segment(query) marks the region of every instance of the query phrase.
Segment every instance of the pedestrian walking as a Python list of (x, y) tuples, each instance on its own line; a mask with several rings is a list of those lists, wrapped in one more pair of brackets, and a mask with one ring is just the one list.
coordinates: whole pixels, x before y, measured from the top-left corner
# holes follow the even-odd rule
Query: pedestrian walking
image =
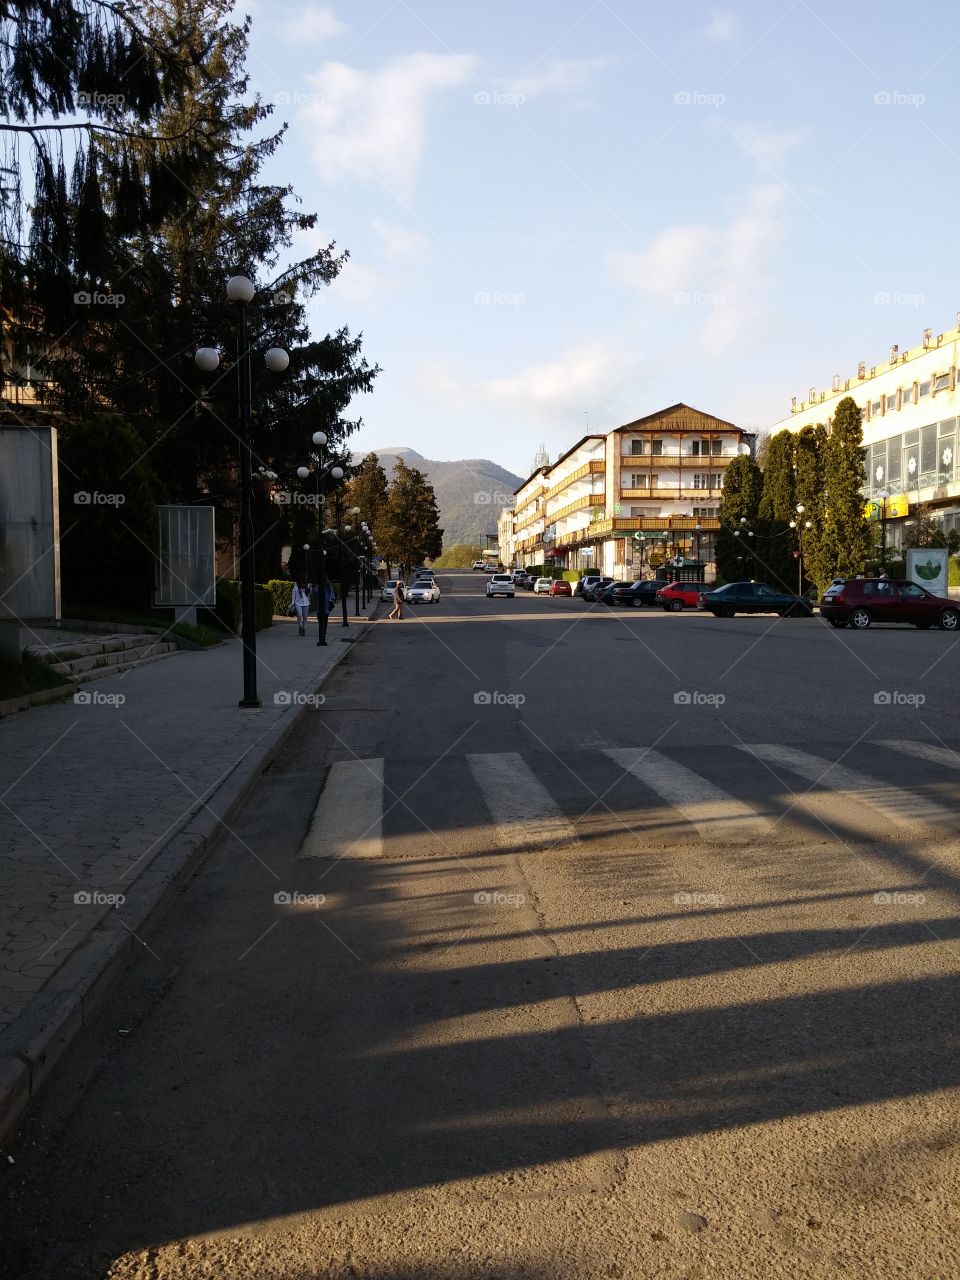
[(294, 585), (292, 592), (290, 608), (295, 611), (298, 623), (298, 633), (301, 637), (306, 635), (306, 625), (310, 607), (310, 589), (305, 581), (297, 581)]
[(388, 616), (388, 620), (402, 620), (403, 612), (403, 603), (405, 596), (405, 591), (404, 584), (402, 579), (398, 579), (394, 588), (393, 595), (393, 606)]

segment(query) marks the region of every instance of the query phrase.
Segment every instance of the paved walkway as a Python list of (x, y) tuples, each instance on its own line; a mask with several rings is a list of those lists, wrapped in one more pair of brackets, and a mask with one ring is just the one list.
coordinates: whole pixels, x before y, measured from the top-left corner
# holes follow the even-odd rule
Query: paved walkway
[(66, 701), (34, 708), (0, 721), (0, 1033), (5, 1051), (18, 1053), (17, 1023), (36, 1025), (43, 1005), (54, 1006), (55, 977), (112, 914), (117, 894), (127, 899), (148, 892), (142, 879), (160, 852), (198, 813), (209, 817), (218, 789), (235, 787), (239, 771), (248, 771), (271, 752), (278, 737), (305, 707), (301, 696), (350, 649), (346, 639), (359, 635), (356, 623), (344, 630), (338, 613), (331, 619), (327, 648), (317, 648), (315, 618), (305, 639), (298, 636), (294, 620), (278, 620), (258, 637), (260, 711), (240, 710), (243, 654), (236, 638), (207, 651), (179, 653), (82, 686), (84, 702)]

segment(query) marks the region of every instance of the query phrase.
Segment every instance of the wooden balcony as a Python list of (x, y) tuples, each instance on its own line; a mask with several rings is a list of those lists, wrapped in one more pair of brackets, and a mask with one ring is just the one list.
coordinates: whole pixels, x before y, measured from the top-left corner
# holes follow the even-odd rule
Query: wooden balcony
[(551, 486), (547, 491), (548, 499), (557, 495), (570, 485), (591, 474), (604, 473), (607, 467), (603, 458), (587, 462), (572, 472), (562, 480)]
[(546, 519), (548, 523), (552, 523), (578, 511), (594, 507), (604, 508), (605, 502), (605, 494), (601, 491), (600, 493), (588, 494), (555, 511), (547, 512)]

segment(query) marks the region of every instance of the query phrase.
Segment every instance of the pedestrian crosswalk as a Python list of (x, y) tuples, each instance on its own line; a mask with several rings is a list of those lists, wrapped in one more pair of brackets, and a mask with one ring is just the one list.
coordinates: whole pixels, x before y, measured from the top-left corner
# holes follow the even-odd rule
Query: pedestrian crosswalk
[(420, 763), (405, 757), (342, 760), (332, 765), (301, 848), (301, 857), (328, 859), (408, 856), (410, 841), (429, 832), (440, 850), (453, 836), (473, 832), (484, 847), (522, 851), (601, 848), (605, 840), (635, 848), (688, 842), (739, 846), (835, 837), (892, 839), (954, 838), (960, 831), (960, 754), (945, 744), (889, 739), (809, 750), (778, 743), (737, 743), (728, 748), (611, 747), (567, 752), (541, 750), (468, 753)]

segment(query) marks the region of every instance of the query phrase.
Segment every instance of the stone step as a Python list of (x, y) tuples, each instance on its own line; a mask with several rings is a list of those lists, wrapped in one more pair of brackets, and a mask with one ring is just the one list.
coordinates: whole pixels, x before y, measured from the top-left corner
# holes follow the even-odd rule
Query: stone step
[(110, 653), (116, 653), (131, 649), (138, 649), (152, 646), (159, 638), (153, 633), (130, 633), (99, 637), (88, 641), (65, 640), (61, 643), (31, 646), (25, 651), (36, 659), (56, 666), (63, 663)]
[(67, 678), (80, 677), (90, 679), (99, 674), (108, 674), (115, 670), (126, 669), (148, 659), (167, 656), (179, 650), (175, 642), (158, 640), (146, 645), (126, 647), (117, 650), (89, 655), (51, 664), (53, 670)]
[(170, 652), (159, 652), (140, 657), (131, 657), (129, 661), (117, 663), (109, 666), (91, 668), (85, 671), (67, 676), (66, 680), (71, 684), (77, 685), (92, 681), (98, 681), (114, 675), (121, 675), (129, 672), (132, 668), (167, 659), (177, 652), (181, 652), (177, 646), (173, 646)]

